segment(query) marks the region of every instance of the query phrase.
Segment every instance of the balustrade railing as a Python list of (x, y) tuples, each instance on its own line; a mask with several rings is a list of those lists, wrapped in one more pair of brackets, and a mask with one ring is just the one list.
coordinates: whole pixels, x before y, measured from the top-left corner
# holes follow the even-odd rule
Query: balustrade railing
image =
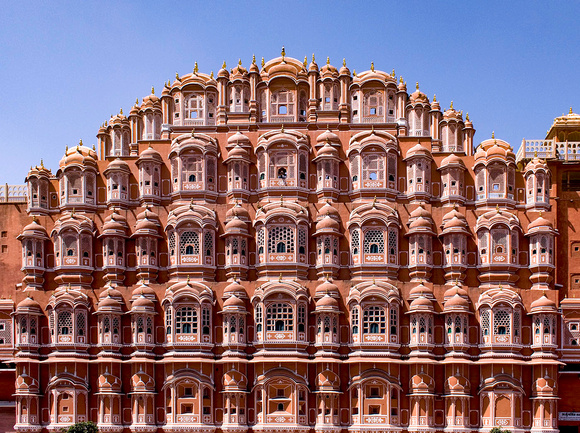
[(560, 142), (553, 139), (530, 139), (532, 140), (523, 139), (522, 144), (519, 149), (516, 156), (516, 160), (529, 159), (536, 157), (543, 159), (557, 159), (565, 161), (580, 161), (580, 142), (574, 141), (566, 141)]

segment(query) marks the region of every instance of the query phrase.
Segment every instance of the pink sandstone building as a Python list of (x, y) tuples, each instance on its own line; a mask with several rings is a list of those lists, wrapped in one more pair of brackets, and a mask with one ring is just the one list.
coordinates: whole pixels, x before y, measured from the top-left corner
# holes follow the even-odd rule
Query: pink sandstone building
[(99, 127), (97, 147), (69, 146), (55, 172), (39, 164), (28, 172), (25, 189), (6, 186), (1, 205), (0, 354), (7, 368), (0, 371), (3, 426), (18, 432), (56, 432), (78, 421), (94, 421), (102, 432), (295, 433), (464, 433), (502, 427), (516, 433), (576, 432), (580, 417), (580, 265), (580, 116), (573, 113), (556, 118), (544, 140), (524, 140), (516, 156), (510, 144), (494, 136), (474, 144), (475, 129), (468, 115), (452, 107), (445, 109), (415, 86), (409, 91), (402, 77), (372, 69), (362, 72), (290, 58), (283, 56), (227, 70), (225, 63), (216, 75), (201, 73), (197, 67), (135, 103), (126, 115), (121, 111)]

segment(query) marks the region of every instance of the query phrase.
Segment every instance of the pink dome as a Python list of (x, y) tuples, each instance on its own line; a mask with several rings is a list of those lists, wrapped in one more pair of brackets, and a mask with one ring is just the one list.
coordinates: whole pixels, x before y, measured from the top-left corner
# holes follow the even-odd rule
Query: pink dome
[(324, 230), (327, 231), (331, 230), (334, 231), (338, 231), (339, 229), (339, 223), (328, 215), (325, 215), (321, 220), (317, 222), (316, 227), (316, 232)]
[(243, 300), (239, 298), (234, 294), (224, 301), (223, 306), (225, 308), (230, 307), (245, 308), (245, 304)]

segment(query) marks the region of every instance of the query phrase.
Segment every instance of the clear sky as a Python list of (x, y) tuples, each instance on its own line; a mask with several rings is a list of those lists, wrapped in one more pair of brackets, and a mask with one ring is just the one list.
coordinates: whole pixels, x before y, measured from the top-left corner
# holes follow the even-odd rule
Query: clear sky
[(476, 144), (494, 134), (518, 148), (522, 138), (543, 138), (554, 117), (568, 112), (570, 106), (580, 113), (580, 4), (576, 1), (427, 1), (375, 2), (255, 1), (251, 2), (207, 1), (162, 2), (158, 1), (22, 1), (0, 0), (0, 83), (3, 102), (0, 112), (0, 183), (23, 183), (28, 168), (42, 159), (55, 173), (66, 146), (75, 146), (81, 138), (86, 145), (94, 144), (99, 125), (122, 107), (126, 114), (137, 97), (145, 97), (153, 84), (160, 92), (164, 81), (192, 71), (195, 60), (201, 72), (217, 71), (225, 60), (230, 68), (241, 58), (244, 65), (249, 65), (253, 54), (266, 60), (279, 55), (283, 44), (288, 56), (300, 59), (315, 53), (320, 66), (329, 55), (332, 64), (339, 67), (344, 57), (350, 70), (367, 71), (374, 60), (375, 68), (403, 75), (411, 92), (416, 81), (431, 99), (434, 93), (445, 109), (453, 99), (455, 108), (469, 113), (476, 129)]

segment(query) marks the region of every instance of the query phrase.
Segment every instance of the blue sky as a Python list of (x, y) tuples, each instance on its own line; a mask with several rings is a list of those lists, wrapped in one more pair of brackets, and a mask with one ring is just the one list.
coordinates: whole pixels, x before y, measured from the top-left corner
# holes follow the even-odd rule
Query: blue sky
[(85, 145), (95, 143), (98, 126), (121, 108), (127, 111), (136, 99), (147, 95), (152, 85), (161, 90), (164, 81), (191, 71), (196, 60), (201, 72), (217, 71), (225, 59), (230, 68), (241, 58), (244, 65), (249, 65), (253, 54), (268, 59), (279, 55), (282, 44), (288, 55), (300, 59), (315, 52), (319, 65), (328, 57), (338, 67), (344, 57), (350, 69), (367, 70), (372, 60), (377, 68), (403, 75), (412, 91), (417, 80), (430, 98), (435, 93), (443, 108), (453, 100), (455, 108), (469, 113), (476, 129), (475, 143), (491, 136), (491, 130), (517, 148), (522, 138), (543, 138), (554, 117), (568, 112), (570, 105), (580, 112), (580, 32), (578, 28), (579, 2), (488, 1), (484, 2), (430, 1), (382, 2), (308, 1), (200, 2), (116, 1), (26, 2), (0, 0), (0, 86), (4, 102), (0, 112), (0, 183), (22, 183), (30, 165), (43, 161), (55, 173), (66, 146), (73, 146), (82, 138)]

